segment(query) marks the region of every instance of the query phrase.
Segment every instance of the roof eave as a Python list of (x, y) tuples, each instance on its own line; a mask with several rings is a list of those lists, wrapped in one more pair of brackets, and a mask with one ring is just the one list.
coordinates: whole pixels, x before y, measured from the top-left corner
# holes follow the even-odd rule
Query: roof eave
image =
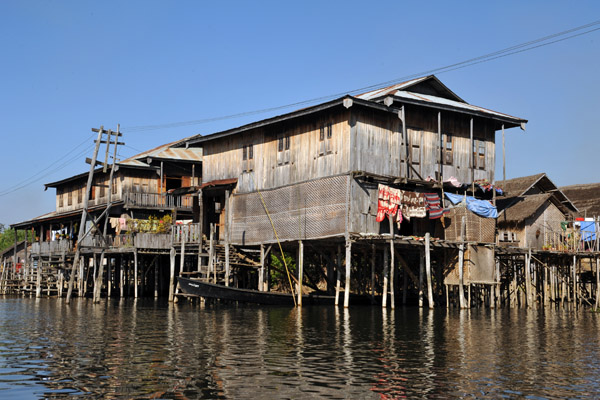
[(528, 123), (528, 120), (509, 116), (504, 117), (497, 115), (489, 114), (482, 111), (472, 110), (467, 110), (463, 108), (455, 107), (451, 105), (435, 103), (423, 100), (411, 99), (404, 98), (404, 97), (384, 95), (370, 100), (373, 102), (380, 100), (382, 100), (387, 97), (393, 97), (394, 102), (417, 105), (440, 110), (456, 112), (480, 117), (497, 121), (509, 125), (504, 128), (524, 127), (524, 124)]
[(241, 133), (249, 130), (263, 127), (301, 117), (329, 109), (337, 106), (344, 105), (344, 101), (348, 99), (352, 101), (352, 105), (357, 105), (364, 106), (388, 112), (397, 112), (394, 109), (369, 100), (364, 100), (348, 95), (340, 98), (324, 103), (285, 114), (266, 119), (238, 127), (204, 136), (199, 136), (195, 139), (188, 140), (187, 143), (191, 145), (206, 142)]

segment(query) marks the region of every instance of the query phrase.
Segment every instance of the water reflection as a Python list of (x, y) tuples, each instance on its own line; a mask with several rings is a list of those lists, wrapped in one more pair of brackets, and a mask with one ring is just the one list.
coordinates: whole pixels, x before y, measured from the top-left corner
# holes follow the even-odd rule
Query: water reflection
[(302, 309), (184, 304), (173, 305), (147, 300), (117, 300), (94, 304), (86, 300), (74, 300), (69, 306), (60, 300), (14, 298), (0, 301), (0, 398), (60, 398), (64, 397), (141, 398), (390, 398), (507, 397), (596, 397), (600, 396), (599, 315), (591, 313), (556, 310), (436, 310), (401, 308), (392, 311), (375, 307), (336, 308), (332, 307), (306, 307)]

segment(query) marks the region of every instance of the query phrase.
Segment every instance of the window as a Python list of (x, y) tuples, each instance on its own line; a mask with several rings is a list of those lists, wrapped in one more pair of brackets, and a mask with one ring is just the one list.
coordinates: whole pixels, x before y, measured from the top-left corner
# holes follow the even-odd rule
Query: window
[(72, 206), (73, 200), (73, 189), (69, 189), (67, 196), (67, 202), (68, 206)]
[(280, 134), (277, 139), (278, 142), (277, 147), (277, 165), (279, 166), (288, 165), (290, 162), (290, 154), (291, 140), (289, 134)]
[(117, 194), (117, 184), (118, 182), (116, 177), (113, 177), (112, 182), (112, 187), (111, 192), (113, 195)]
[(253, 144), (249, 144), (247, 145), (243, 145), (242, 148), (242, 154), (243, 172), (251, 172), (253, 169), (254, 165), (253, 148)]
[(450, 165), (454, 164), (453, 163), (453, 136), (449, 134), (443, 134), (442, 141), (442, 150), (443, 164)]
[(319, 156), (333, 153), (332, 152), (332, 124), (328, 123), (320, 127), (319, 136)]
[(499, 233), (499, 241), (502, 242), (516, 242), (518, 241), (517, 234), (514, 232), (506, 231), (502, 231), (500, 232)]
[(99, 188), (100, 186), (99, 197), (101, 198), (105, 197), (106, 192), (105, 189), (105, 180), (101, 180), (100, 182), (99, 180)]
[(83, 193), (85, 189), (82, 187), (77, 190), (77, 200), (78, 204), (81, 204), (83, 200)]
[(63, 189), (59, 189), (57, 188), (58, 203), (58, 207), (63, 207)]
[(482, 140), (473, 139), (473, 168), (476, 169), (481, 169), (481, 170), (485, 169), (486, 142)]

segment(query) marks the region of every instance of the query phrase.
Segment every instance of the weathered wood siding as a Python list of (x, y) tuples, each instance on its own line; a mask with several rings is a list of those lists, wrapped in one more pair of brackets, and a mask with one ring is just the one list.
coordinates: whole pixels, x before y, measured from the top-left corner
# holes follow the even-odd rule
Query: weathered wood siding
[[(238, 178), (237, 193), (245, 193), (279, 187), (284, 185), (298, 183), (313, 179), (346, 173), (349, 169), (348, 155), (349, 149), (349, 111), (339, 108), (309, 120), (304, 119), (291, 123), (256, 129), (243, 133), (204, 143), (203, 170), (203, 182), (235, 178)], [(325, 152), (322, 151), (320, 136), (320, 127), (329, 123), (332, 127), (332, 136)], [(279, 138), (289, 136), (289, 150), (280, 152), (278, 148)], [(243, 161), (243, 146), (253, 146), (253, 160)]]
[(548, 202), (533, 216), (525, 221), (527, 228), (522, 230), (518, 235), (519, 243), (520, 247), (530, 247), (534, 249), (541, 249), (546, 244), (553, 238), (553, 233), (556, 233), (556, 237), (563, 233), (560, 223), (565, 220), (565, 215), (552, 203)]
[[(405, 112), (407, 129), (408, 147), (404, 144), (401, 121), (396, 114), (356, 108), (352, 108), (351, 171), (362, 171), (379, 175), (417, 179), (430, 177), (438, 179), (440, 164), (440, 137), (438, 131), (438, 113), (425, 108), (407, 107)], [(453, 176), (461, 182), (472, 182), (471, 166), (473, 154), (470, 137), (470, 118), (456, 113), (441, 112), (441, 134), (452, 136), (452, 162), (442, 164), (442, 178), (447, 179)], [(475, 118), (473, 124), (474, 140), (484, 142), (485, 153), (483, 167), (479, 167), (479, 154), (475, 156), (474, 178), (493, 181), (495, 165), (495, 132), (493, 126), (484, 120)], [(407, 173), (407, 159), (409, 159), (413, 168)]]

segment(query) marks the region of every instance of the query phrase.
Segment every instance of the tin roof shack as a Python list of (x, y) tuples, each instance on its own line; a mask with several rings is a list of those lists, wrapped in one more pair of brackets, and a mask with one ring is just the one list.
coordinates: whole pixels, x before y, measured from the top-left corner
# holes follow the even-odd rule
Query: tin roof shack
[(517, 178), (505, 181), (504, 186), (506, 197), (496, 200), (499, 211), (497, 240), (499, 245), (546, 250), (563, 250), (565, 245), (566, 233), (561, 224), (572, 219), (572, 214), (578, 212), (577, 208), (562, 191), (558, 189), (545, 173)]
[(579, 211), (575, 216), (583, 218), (589, 217), (594, 218), (600, 217), (600, 183), (591, 183), (589, 184), (579, 184), (566, 186), (559, 188), (563, 193), (571, 199)]
[[(184, 187), (199, 186), (201, 182), (201, 149), (174, 148), (175, 143), (169, 143), (116, 163), (112, 181), (109, 183), (110, 169), (98, 168), (94, 170), (92, 185), (88, 197), (88, 219), (86, 225), (86, 237), (80, 242), (77, 237), (86, 195), (86, 186), (89, 173), (84, 173), (54, 182), (45, 184), (45, 188), (56, 188), (56, 210), (31, 220), (11, 225), (15, 229), (34, 230), (38, 241), (32, 245), (31, 257), (37, 260), (54, 275), (53, 285), (58, 285), (57, 274), (64, 270), (65, 264), (71, 262), (77, 245), (85, 255), (93, 258), (93, 254), (106, 251), (114, 253), (126, 252), (130, 256), (140, 248), (167, 253), (172, 246), (171, 234), (153, 236), (142, 234), (141, 224), (149, 225), (150, 218), (159, 219), (167, 214), (174, 219), (193, 219), (193, 195), (175, 196), (173, 192)], [(104, 228), (105, 219), (109, 219), (106, 240), (100, 238)], [(133, 230), (141, 233), (134, 236), (128, 234)]]
[[(280, 241), (295, 244), (299, 241), (330, 239), (315, 246), (338, 241), (350, 249), (352, 242), (359, 244), (361, 238), (389, 237), (390, 225), (395, 234), (420, 235), (435, 232), (429, 218), (406, 218), (400, 225), (377, 222), (378, 204), (378, 184), (415, 193), (434, 192), (440, 195), (441, 180), (452, 177), (465, 183), (485, 178), (491, 182), (495, 180), (495, 133), (506, 128), (524, 127), (526, 120), (468, 104), (433, 76), (428, 76), (357, 96), (347, 96), (286, 114), (225, 131), (189, 139), (184, 143), (191, 147), (203, 147), (203, 184), (213, 186), (205, 190), (203, 206), (209, 219), (204, 219), (203, 232), (212, 223), (220, 223), (223, 229), (221, 240), (236, 246), (267, 245)], [(215, 216), (216, 210), (226, 215), (220, 219)]]

